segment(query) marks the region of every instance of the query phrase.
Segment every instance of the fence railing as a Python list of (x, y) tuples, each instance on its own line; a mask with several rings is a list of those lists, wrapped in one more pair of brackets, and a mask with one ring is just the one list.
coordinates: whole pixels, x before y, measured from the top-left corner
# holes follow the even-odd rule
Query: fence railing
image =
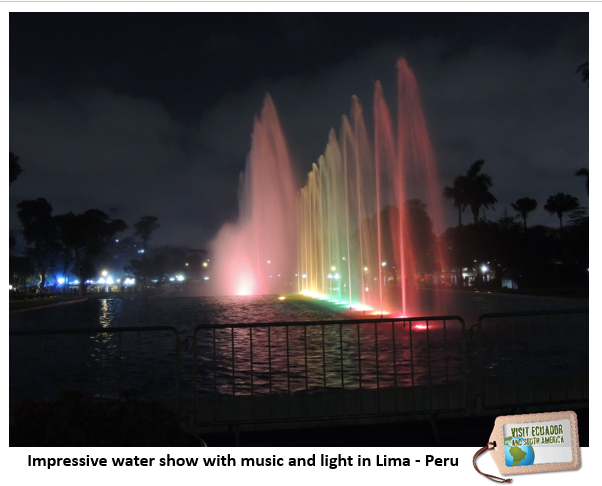
[(11, 403), (23, 397), (54, 397), (63, 388), (76, 388), (90, 391), (100, 398), (118, 398), (128, 395), (171, 400), (173, 409), (179, 413), (180, 387), (180, 344), (178, 330), (170, 326), (143, 326), (137, 327), (72, 329), (64, 330), (10, 331), (10, 393)]
[[(481, 315), (470, 331), (477, 330), (477, 341), (465, 339), (469, 332), (462, 317), (451, 316), (311, 322), (199, 325), (193, 331), (191, 351), (183, 354), (179, 331), (170, 326), (159, 326), (10, 332), (10, 404), (24, 397), (54, 397), (61, 388), (70, 387), (92, 391), (96, 396), (116, 398), (126, 394), (169, 401), (177, 412), (193, 413), (196, 425), (300, 421), (400, 415), (465, 412), (480, 392), (483, 410), (589, 402), (589, 368), (588, 309)], [(188, 337), (184, 349), (188, 352)]]
[(478, 352), (480, 368), (482, 404), (482, 409), (496, 409), (509, 406), (515, 407), (589, 402), (589, 343), (588, 338), (589, 322), (587, 309), (490, 314), (480, 316), (476, 325), (478, 332)]
[(466, 353), (464, 336), (465, 324), (460, 316), (436, 316), (432, 317), (291, 323), (217, 325), (196, 326), (193, 337), (193, 358), (194, 406), (197, 425), (208, 424), (305, 420), (409, 414), (443, 411), (466, 411)]

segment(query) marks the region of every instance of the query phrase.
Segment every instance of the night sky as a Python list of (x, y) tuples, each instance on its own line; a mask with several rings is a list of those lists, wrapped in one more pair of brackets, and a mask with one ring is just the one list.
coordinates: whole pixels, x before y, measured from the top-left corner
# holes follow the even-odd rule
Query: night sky
[[(558, 220), (542, 209), (549, 195), (568, 192), (588, 206), (585, 179), (574, 175), (576, 170), (589, 164), (588, 84), (574, 71), (589, 58), (588, 14), (569, 13), (503, 14), (420, 14), (396, 13), (326, 14), (118, 14), (10, 13), (10, 150), (19, 156), (24, 172), (10, 188), (10, 230), (20, 230), (15, 207), (22, 200), (44, 197), (52, 204), (55, 214), (97, 208), (131, 225), (144, 215), (158, 216), (161, 226), (150, 243), (205, 248), (222, 224), (236, 218), (238, 178), (250, 148), (253, 116), (260, 111), (265, 93), (270, 92), (276, 104), (294, 163), (299, 187), (325, 148), (330, 127), (339, 130), (341, 116), (348, 113), (352, 95), (358, 95), (367, 113), (371, 113), (374, 79), (381, 79), (390, 105), (395, 106), (395, 59), (404, 55), (418, 78), (443, 187), (478, 159), (485, 159), (484, 171), (492, 176), (496, 208), (485, 215), (492, 220), (515, 215), (509, 204), (524, 196), (537, 199), (539, 206), (528, 222), (558, 227)], [(443, 201), (449, 226), (457, 224), (457, 214), (450, 201)], [(463, 221), (472, 221), (467, 209)]]

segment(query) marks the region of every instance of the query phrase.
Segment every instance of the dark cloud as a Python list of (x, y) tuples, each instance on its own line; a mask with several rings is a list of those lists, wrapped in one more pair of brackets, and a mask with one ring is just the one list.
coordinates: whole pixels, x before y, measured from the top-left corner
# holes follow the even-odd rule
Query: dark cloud
[[(117, 208), (116, 216), (131, 224), (144, 214), (156, 215), (162, 224), (154, 242), (204, 247), (223, 223), (236, 217), (238, 178), (249, 150), (254, 117), (268, 91), (276, 103), (300, 184), (325, 147), (330, 127), (338, 129), (342, 115), (348, 113), (352, 94), (360, 97), (366, 114), (370, 114), (374, 79), (381, 79), (390, 105), (395, 103), (395, 60), (404, 54), (418, 77), (443, 184), (451, 184), (453, 177), (466, 171), (472, 161), (483, 158), (499, 203), (489, 217), (496, 220), (514, 200), (526, 196), (538, 199), (540, 206), (531, 221), (555, 225), (542, 208), (546, 197), (557, 192), (568, 192), (587, 202), (584, 179), (573, 176), (576, 169), (588, 165), (588, 89), (574, 69), (588, 58), (587, 15), (484, 15), (462, 14), (445, 15), (371, 14), (364, 27), (348, 15), (165, 15), (52, 15), (53, 29), (47, 15), (11, 14), (10, 150), (19, 155), (25, 172), (10, 188), (11, 228), (19, 228), (14, 206), (21, 200), (46, 196), (56, 212)], [(449, 225), (455, 223), (457, 214), (445, 203)], [(59, 28), (71, 25), (70, 33)]]

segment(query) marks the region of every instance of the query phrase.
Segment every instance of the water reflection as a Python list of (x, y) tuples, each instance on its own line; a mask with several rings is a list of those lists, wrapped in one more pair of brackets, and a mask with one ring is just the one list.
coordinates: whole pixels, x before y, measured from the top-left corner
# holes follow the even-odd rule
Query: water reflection
[(448, 385), (462, 381), (464, 377), (462, 354), (461, 325), (460, 321), (447, 321), (429, 325), (381, 321), (369, 323), (306, 324), (302, 325), (200, 329), (197, 336), (198, 384), (200, 392), (230, 395), (289, 393), (337, 388), (350, 389), (420, 386), (427, 385)]
[[(481, 371), (476, 338), (465, 340), (466, 350), (463, 356), (461, 328), (456, 321), (421, 321), (411, 325), (377, 320), (369, 323), (322, 325), (314, 322), (344, 318), (337, 307), (313, 301), (288, 299), (281, 302), (274, 296), (240, 298), (104, 299), (10, 315), (10, 330), (97, 328), (89, 334), (10, 337), (10, 360), (11, 402), (26, 396), (51, 396), (64, 386), (91, 390), (97, 394), (115, 396), (122, 390), (149, 397), (173, 397), (176, 384), (176, 342), (172, 332), (115, 332), (129, 326), (172, 325), (178, 329), (181, 341), (188, 337), (188, 347), (180, 346), (181, 391), (184, 398), (191, 398), (196, 384), (201, 395), (216, 394), (220, 396), (317, 392), (324, 390), (404, 389), (433, 386), (454, 387), (464, 380), (464, 358), (468, 380), (478, 384)], [(502, 390), (508, 381), (525, 381), (533, 390), (539, 381), (547, 383), (555, 376), (562, 387), (575, 376), (586, 376), (588, 371), (587, 313), (580, 322), (560, 316), (540, 323), (533, 319), (515, 320), (513, 324), (495, 321), (483, 324), (483, 369), (490, 383)], [(193, 374), (192, 334), (196, 326), (205, 323), (226, 325), (243, 322), (282, 322), (306, 320), (308, 325), (243, 327), (219, 327), (198, 331), (197, 342), (197, 376)], [(509, 296), (486, 296), (489, 311), (508, 310)], [(537, 307), (583, 307), (585, 303), (536, 299)], [(522, 296), (515, 301), (530, 311), (533, 302)], [(510, 396), (499, 391), (504, 401)]]
[(106, 328), (112, 326), (115, 319), (122, 311), (124, 307), (124, 301), (120, 299), (99, 299), (100, 306), (98, 316), (98, 322), (102, 327)]

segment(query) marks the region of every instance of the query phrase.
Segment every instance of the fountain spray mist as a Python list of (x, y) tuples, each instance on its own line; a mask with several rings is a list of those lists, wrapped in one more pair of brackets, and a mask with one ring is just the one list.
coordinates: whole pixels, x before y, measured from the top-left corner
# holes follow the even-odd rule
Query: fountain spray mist
[(274, 103), (271, 97), (267, 94), (260, 116), (254, 120), (251, 150), (248, 156), (245, 171), (240, 177), (239, 194), (239, 218), (237, 222), (224, 225), (210, 245), (212, 256), (212, 276), (214, 293), (225, 295), (244, 295), (292, 292), (296, 290), (295, 269), (297, 263), (296, 230), (296, 189), (293, 179), (290, 159)]

